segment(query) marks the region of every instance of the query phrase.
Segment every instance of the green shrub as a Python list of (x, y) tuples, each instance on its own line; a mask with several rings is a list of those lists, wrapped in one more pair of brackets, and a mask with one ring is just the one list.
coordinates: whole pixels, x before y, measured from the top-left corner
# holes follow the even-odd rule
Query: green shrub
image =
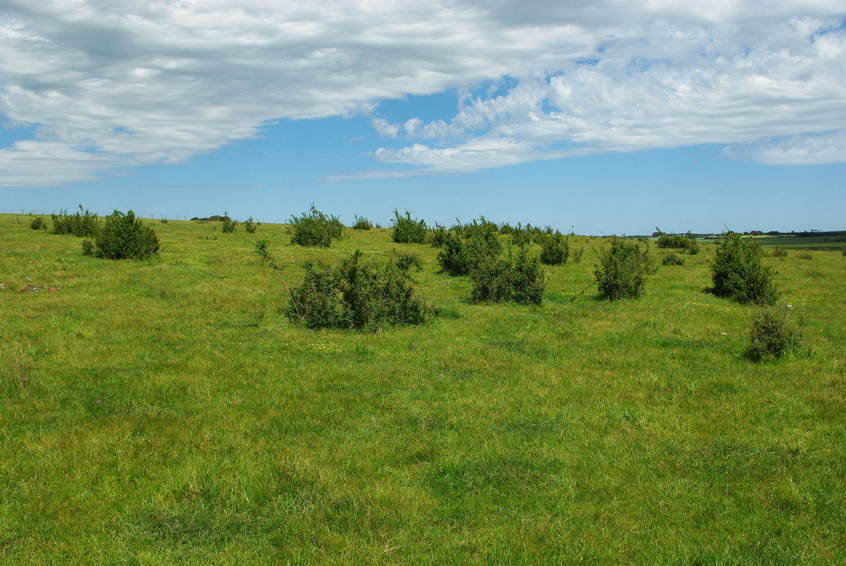
[(662, 264), (665, 266), (684, 265), (685, 261), (683, 257), (672, 252), (663, 257)]
[(663, 233), (658, 230), (659, 234), (657, 241), (657, 247), (662, 248), (679, 249), (683, 249), (692, 255), (699, 252), (699, 247), (693, 234), (689, 232), (686, 234), (667, 234)]
[(253, 217), (249, 217), (244, 223), (244, 228), (246, 232), (251, 234), (255, 233), (257, 228), (257, 224), (254, 220)]
[(418, 256), (413, 254), (403, 253), (397, 254), (394, 251), (395, 257), (394, 262), (398, 268), (404, 271), (408, 271), (413, 268), (418, 271), (422, 271), (422, 264)]
[(363, 262), (361, 252), (357, 251), (335, 268), (319, 263), (307, 263), (305, 276), (301, 285), (291, 291), (291, 301), (285, 312), (289, 319), (313, 329), (322, 328), (374, 328), (387, 325), (422, 324), (429, 316), (429, 309), (414, 293), (414, 284), (408, 273), (402, 270), (393, 263), (376, 264)]
[(599, 256), (599, 263), (596, 267), (594, 274), (600, 297), (610, 300), (616, 300), (626, 298), (639, 298), (643, 293), (647, 275), (651, 273), (653, 269), (651, 261), (649, 257), (648, 244), (642, 247), (639, 242), (616, 237), (611, 240), (610, 247), (601, 249)]
[(360, 217), (356, 215), (354, 224), (353, 224), (352, 228), (358, 230), (369, 230), (373, 228), (373, 224), (370, 220), (364, 217)]
[(446, 244), (446, 240), (448, 231), (445, 227), (437, 223), (434, 228), (429, 231), (429, 239), (432, 247), (437, 248), (442, 248)]
[(342, 236), (343, 226), (337, 216), (325, 214), (312, 205), (309, 211), (297, 217), (291, 216), (292, 236), (292, 243), (306, 246), (329, 247), (333, 238), (338, 239)]
[(39, 230), (46, 229), (47, 227), (46, 223), (42, 217), (35, 217), (30, 224), (30, 228), (34, 230)]
[(509, 252), (507, 259), (491, 257), (477, 266), (471, 273), (471, 278), (473, 285), (471, 300), (475, 302), (496, 302), (511, 301), (523, 304), (541, 304), (546, 282), (544, 273), (539, 261), (536, 257), (529, 257), (526, 249), (521, 247), (516, 256)]
[(751, 344), (747, 354), (752, 360), (759, 361), (769, 358), (780, 358), (786, 353), (796, 349), (800, 346), (802, 337), (800, 331), (788, 323), (785, 311), (773, 308), (764, 308), (753, 318), (750, 336)]
[(170, 221), (166, 218), (161, 218), (159, 223), (166, 224)]
[(583, 248), (580, 248), (574, 253), (573, 258), (573, 262), (576, 263), (580, 263), (584, 250)]
[(262, 239), (255, 242), (254, 247), (257, 254), (260, 258), (263, 264), (268, 266), (275, 270), (281, 270), (282, 266), (277, 261), (275, 257), (269, 252), (269, 241), (265, 239)]
[(88, 239), (82, 240), (82, 251), (83, 255), (90, 256), (94, 255), (94, 242)]
[(424, 243), (427, 235), (427, 226), (424, 220), (413, 219), (407, 210), (404, 216), (399, 214), (396, 210), (394, 211), (393, 230), (392, 237), (394, 242), (401, 243)]
[(79, 205), (79, 209), (73, 214), (69, 214), (65, 211), (52, 215), (53, 227), (52, 234), (70, 234), (79, 237), (95, 237), (99, 230), (99, 224), (97, 216)]
[(95, 256), (110, 259), (121, 259), (128, 258), (141, 260), (146, 259), (159, 252), (160, 246), (156, 233), (149, 226), (144, 226), (141, 220), (137, 218), (131, 210), (125, 214), (116, 210), (110, 215), (105, 218), (105, 224), (95, 237)]
[(567, 263), (569, 256), (569, 240), (570, 239), (557, 232), (544, 238), (542, 242), (542, 249), (540, 254), (540, 258), (541, 263), (549, 265), (558, 265)]
[(753, 303), (763, 305), (771, 305), (775, 303), (778, 293), (773, 283), (771, 270), (761, 265), (760, 247), (751, 240), (743, 238), (738, 233), (728, 232), (718, 246), (712, 268), (713, 293), (718, 296), (727, 297), (741, 303)]
[(227, 217), (227, 218), (222, 221), (221, 228), (222, 233), (234, 233), (238, 222), (232, 220)]
[(441, 267), (442, 271), (454, 276), (466, 275), (470, 273), (481, 263), (498, 256), (501, 250), (501, 244), (497, 236), (497, 231), (476, 231), (468, 238), (461, 237), (457, 232), (451, 230), (445, 234), (443, 247), (438, 256), (438, 261)]

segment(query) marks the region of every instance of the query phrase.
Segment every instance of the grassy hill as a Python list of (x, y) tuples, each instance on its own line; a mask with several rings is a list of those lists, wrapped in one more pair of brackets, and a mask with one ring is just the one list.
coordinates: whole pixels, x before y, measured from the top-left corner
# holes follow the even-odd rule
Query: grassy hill
[[(0, 214), (0, 438), (0, 564), (536, 564), (540, 563), (747, 564), (846, 564), (846, 258), (838, 251), (811, 251), (764, 258), (805, 337), (806, 349), (782, 361), (756, 364), (743, 357), (754, 309), (706, 293), (715, 246), (707, 243), (682, 266), (659, 267), (641, 300), (597, 301), (592, 272), (601, 239), (575, 238), (571, 249), (586, 248), (581, 263), (546, 268), (549, 283), (542, 307), (470, 304), (470, 280), (437, 273), (436, 249), (420, 244), (394, 244), (389, 230), (351, 231), (327, 250), (292, 246), (282, 225), (262, 224), (255, 233), (222, 234), (216, 223), (147, 221), (158, 233), (164, 250), (151, 262), (111, 261), (81, 255), (80, 239), (31, 230), (29, 217)], [(408, 250), (421, 256), (424, 270), (414, 273), (420, 293), (443, 313), (425, 326), (394, 328), (374, 332), (312, 331), (291, 324), (280, 312), (309, 259), (339, 260), (358, 248), (371, 258)], [(264, 268), (253, 249), (257, 239), (266, 239), (283, 270)]]

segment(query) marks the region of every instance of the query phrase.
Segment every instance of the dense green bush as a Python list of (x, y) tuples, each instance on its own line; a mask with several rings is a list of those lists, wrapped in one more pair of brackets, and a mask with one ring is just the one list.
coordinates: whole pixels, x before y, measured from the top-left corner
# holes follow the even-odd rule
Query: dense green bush
[(406, 211), (405, 215), (401, 215), (396, 210), (394, 211), (393, 230), (392, 237), (394, 242), (401, 243), (424, 243), (427, 235), (427, 226), (425, 221), (421, 219), (419, 220), (412, 218), (410, 212)]
[(95, 237), (95, 255), (102, 258), (113, 259), (122, 259), (126, 258), (142, 260), (150, 257), (159, 252), (160, 246), (156, 233), (149, 226), (144, 226), (141, 220), (137, 218), (131, 210), (125, 214), (116, 210), (112, 214), (106, 217), (104, 225)]
[(434, 227), (429, 231), (429, 235), (428, 237), (432, 247), (437, 248), (441, 248), (445, 245), (448, 231), (445, 227), (441, 225), (436, 223)]
[(512, 301), (524, 304), (541, 304), (546, 282), (544, 273), (539, 261), (536, 257), (529, 257), (526, 249), (521, 247), (516, 256), (511, 253), (505, 258), (490, 258), (478, 265), (471, 273), (471, 278), (473, 285), (471, 300), (475, 302), (493, 302)]
[(753, 318), (750, 336), (751, 344), (746, 354), (753, 360), (759, 361), (769, 358), (780, 358), (786, 353), (799, 347), (801, 343), (801, 332), (788, 323), (785, 311), (773, 308), (764, 308)]
[(657, 247), (667, 249), (665, 248), (676, 249), (684, 249), (691, 255), (699, 253), (699, 247), (693, 234), (689, 232), (686, 234), (666, 234), (659, 231), (659, 235), (657, 241)]
[(237, 226), (237, 222), (227, 218), (222, 221), (221, 228), (222, 233), (234, 233)]
[(100, 229), (97, 215), (83, 208), (80, 204), (79, 209), (73, 214), (69, 214), (65, 211), (51, 215), (53, 223), (52, 234), (68, 234), (80, 237), (95, 237)]
[(244, 223), (244, 228), (246, 232), (252, 234), (256, 232), (257, 226), (257, 222), (254, 221), (253, 217), (249, 217)]
[(398, 268), (404, 271), (408, 271), (413, 268), (418, 271), (422, 271), (422, 264), (418, 256), (413, 254), (403, 253), (397, 254), (394, 252), (395, 255), (394, 262)]
[(391, 262), (381, 264), (365, 263), (359, 250), (335, 268), (319, 263), (308, 263), (302, 284), (291, 291), (291, 301), (285, 312), (289, 319), (313, 329), (322, 328), (375, 328), (380, 326), (405, 324), (416, 325), (425, 322), (429, 314), (429, 309), (414, 293), (414, 284), (408, 273)]
[(649, 256), (648, 245), (642, 245), (637, 241), (614, 237), (611, 241), (610, 247), (601, 249), (599, 256), (599, 263), (596, 267), (594, 274), (600, 297), (610, 300), (616, 300), (626, 298), (637, 298), (641, 296), (644, 290), (647, 275), (654, 270)]
[(373, 228), (373, 225), (371, 221), (365, 217), (360, 217), (356, 215), (354, 223), (352, 228), (358, 230), (369, 230)]
[(671, 252), (663, 257), (662, 264), (665, 266), (684, 265), (685, 261), (683, 257), (673, 252)]
[(38, 230), (47, 229), (47, 225), (42, 217), (35, 217), (30, 224), (30, 228), (34, 230)]
[(771, 270), (761, 264), (761, 248), (751, 240), (743, 238), (738, 233), (728, 232), (718, 246), (712, 269), (713, 293), (719, 296), (731, 298), (741, 303), (753, 303), (763, 305), (771, 305), (775, 303), (778, 293), (773, 282)]
[(566, 264), (569, 257), (569, 238), (564, 236), (560, 232), (555, 232), (554, 234), (546, 236), (542, 241), (542, 249), (539, 258), (542, 264), (553, 265)]
[(471, 232), (470, 238), (464, 238), (455, 231), (451, 230), (445, 234), (442, 248), (438, 255), (438, 261), (442, 271), (454, 276), (466, 275), (470, 273), (481, 263), (497, 257), (502, 249), (496, 231), (482, 230)]
[(339, 239), (343, 232), (343, 226), (337, 216), (325, 214), (312, 205), (309, 211), (297, 216), (291, 216), (292, 238), (292, 243), (307, 246), (330, 247), (332, 238)]
[(94, 255), (95, 247), (94, 242), (88, 239), (82, 240), (82, 251), (83, 255), (90, 256)]

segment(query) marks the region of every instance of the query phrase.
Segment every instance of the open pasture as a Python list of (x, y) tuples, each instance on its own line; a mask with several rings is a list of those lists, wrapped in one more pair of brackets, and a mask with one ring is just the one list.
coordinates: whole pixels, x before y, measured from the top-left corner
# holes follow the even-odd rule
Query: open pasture
[[(81, 255), (80, 239), (31, 229), (29, 216), (0, 215), (0, 542), (0, 564), (528, 564), (549, 563), (749, 564), (846, 563), (846, 258), (838, 250), (762, 258), (776, 270), (775, 282), (806, 340), (801, 352), (776, 362), (753, 363), (745, 357), (753, 308), (707, 294), (715, 244), (705, 243), (680, 266), (658, 266), (641, 300), (598, 301), (592, 273), (603, 238), (571, 237), (571, 251), (585, 249), (580, 262), (544, 268), (548, 282), (542, 306), (471, 304), (469, 279), (438, 273), (437, 250), (426, 244), (394, 244), (388, 229), (349, 230), (327, 249), (295, 247), (281, 225), (261, 224), (254, 233), (222, 233), (216, 223), (146, 220), (159, 235), (163, 251), (151, 261), (112, 261)], [(424, 269), (412, 272), (420, 293), (441, 312), (426, 325), (364, 331), (310, 330), (292, 324), (280, 313), (307, 260), (337, 261), (358, 249), (368, 257), (390, 258), (392, 251), (417, 253)], [(281, 269), (264, 267), (253, 249), (264, 238)]]

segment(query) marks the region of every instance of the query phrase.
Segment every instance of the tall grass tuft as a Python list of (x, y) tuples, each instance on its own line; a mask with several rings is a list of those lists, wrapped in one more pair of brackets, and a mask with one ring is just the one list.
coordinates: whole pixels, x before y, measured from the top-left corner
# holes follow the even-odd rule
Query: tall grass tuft
[(373, 224), (368, 218), (355, 215), (354, 219), (354, 223), (352, 228), (356, 230), (369, 230), (373, 228)]

